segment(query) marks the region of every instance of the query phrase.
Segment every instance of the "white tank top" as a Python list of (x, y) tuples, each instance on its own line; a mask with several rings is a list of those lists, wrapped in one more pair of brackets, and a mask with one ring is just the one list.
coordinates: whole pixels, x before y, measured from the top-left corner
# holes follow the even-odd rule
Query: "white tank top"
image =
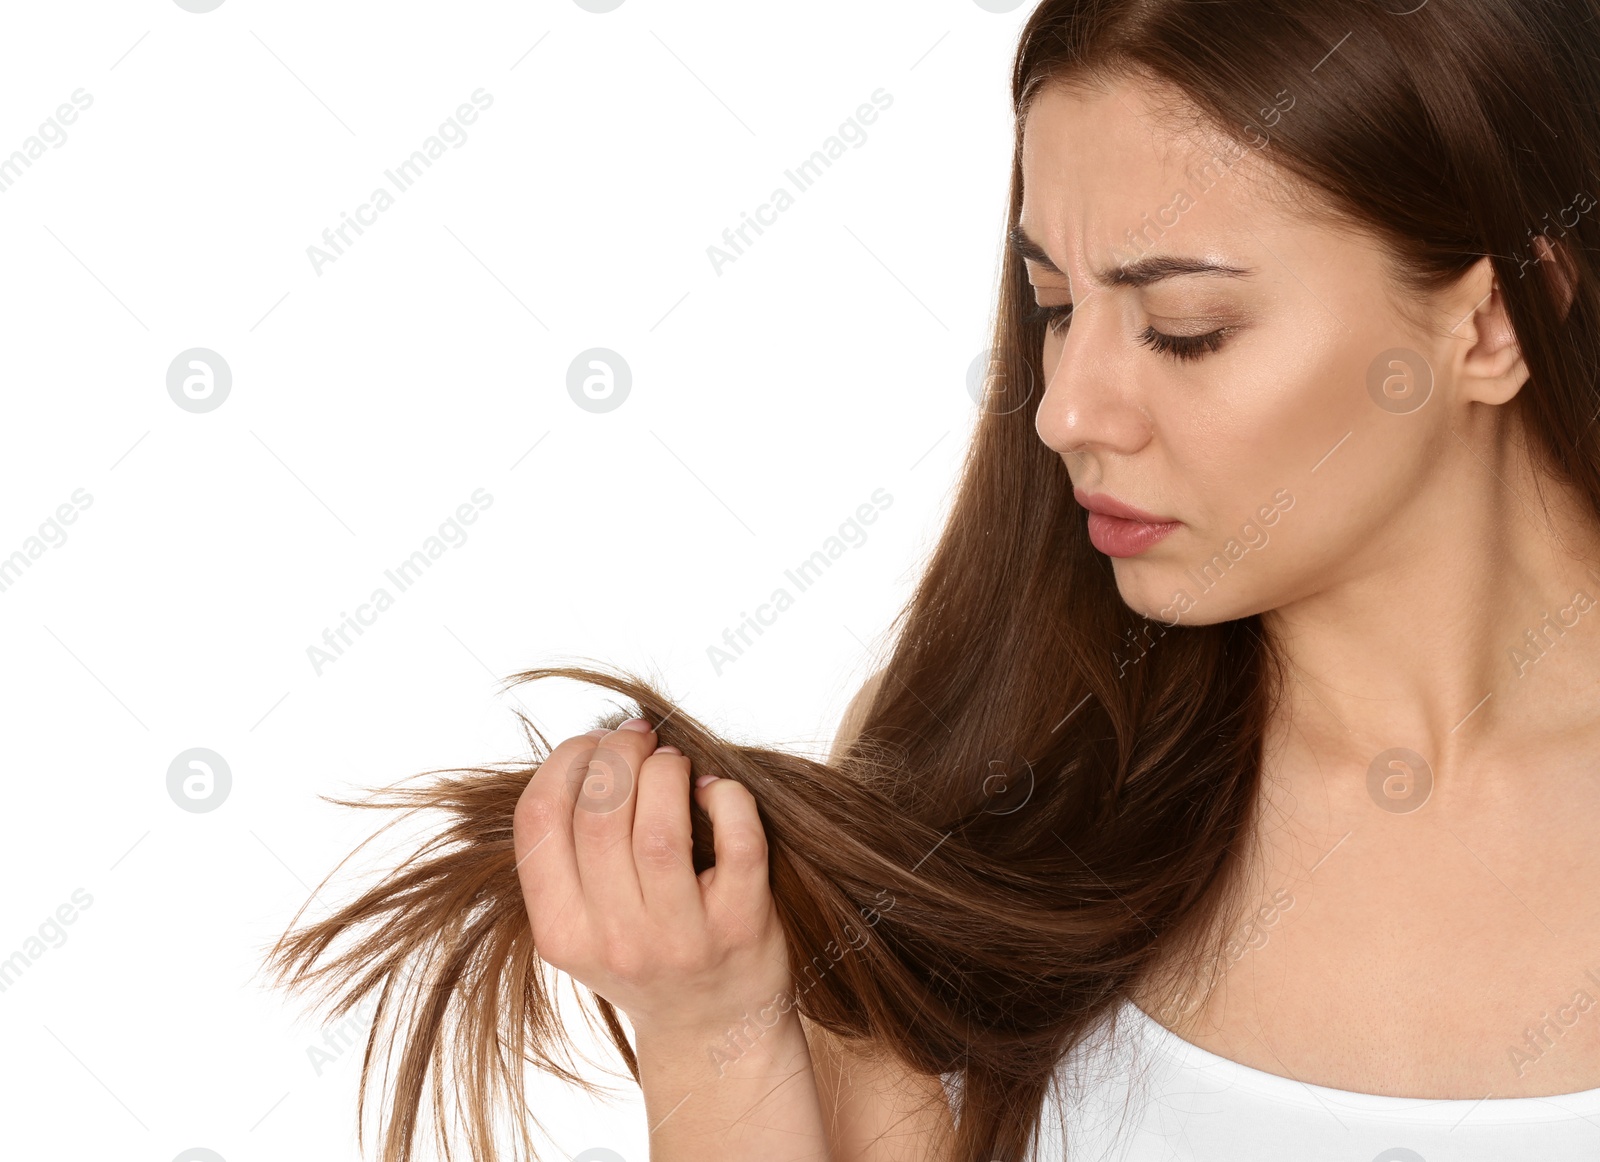
[[(1032, 1162), (1417, 1162), (1600, 1162), (1600, 1088), (1550, 1097), (1463, 1099), (1418, 1099), (1369, 1094), (1306, 1084), (1239, 1064), (1184, 1041), (1126, 1000), (1058, 1068), (1045, 1101)], [(959, 1114), (959, 1091), (953, 1073), (945, 1078), (947, 1092)]]

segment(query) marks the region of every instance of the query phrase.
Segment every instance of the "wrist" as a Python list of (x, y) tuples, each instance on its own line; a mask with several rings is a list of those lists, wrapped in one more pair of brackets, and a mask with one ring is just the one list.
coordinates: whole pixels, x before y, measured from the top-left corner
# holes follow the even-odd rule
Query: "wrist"
[(632, 1020), (636, 1052), (643, 1069), (646, 1062), (678, 1071), (686, 1067), (697, 1071), (708, 1070), (716, 1076), (770, 1074), (775, 1067), (787, 1070), (798, 1066), (795, 1057), (809, 1048), (797, 1011), (789, 994), (780, 994), (762, 1003), (735, 1010), (720, 1020), (704, 1018)]

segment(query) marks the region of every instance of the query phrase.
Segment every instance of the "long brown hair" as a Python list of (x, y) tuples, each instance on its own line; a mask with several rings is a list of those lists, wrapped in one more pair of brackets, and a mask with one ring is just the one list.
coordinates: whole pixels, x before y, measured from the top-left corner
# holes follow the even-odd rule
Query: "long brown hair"
[[(514, 676), (590, 682), (632, 703), (602, 723), (643, 715), (701, 771), (739, 780), (754, 794), (768, 836), (771, 886), (796, 966), (824, 963), (798, 999), (801, 1014), (841, 1037), (871, 1041), (920, 1073), (959, 1076), (958, 1159), (1021, 1159), (1038, 1124), (1053, 1069), (1097, 1021), (1176, 948), (1198, 950), (1227, 908), (1258, 801), (1262, 740), (1282, 685), (1283, 662), (1256, 616), (1200, 627), (1145, 620), (1122, 603), (1106, 560), (1091, 547), (1061, 459), (1035, 433), (1044, 324), (1026, 320), (1031, 286), (1021, 260), (1007, 249), (998, 298), (991, 377), (947, 525), (895, 632), (860, 730), (832, 763), (722, 740), (650, 682), (600, 666), (546, 667)], [(1532, 376), (1515, 400), (1546, 469), (1584, 493), (1600, 521), (1599, 305), (1591, 258), (1599, 230), (1592, 197), (1600, 152), (1600, 5), (1582, 0), (1043, 0), (1023, 29), (1011, 79), (1019, 141), (1028, 105), (1044, 85), (1126, 75), (1173, 87), (1234, 150), (1256, 149), (1342, 217), (1386, 241), (1401, 294), (1421, 295), (1447, 286), (1487, 254)], [(474, 1158), (492, 1158), (494, 1111), (510, 1111), (524, 1127), (523, 1061), (580, 1086), (548, 974), (532, 944), (513, 859), (512, 807), (551, 744), (530, 727), (530, 762), (453, 771), (352, 804), (423, 812), (432, 836), (405, 864), (332, 915), (284, 934), (270, 962), (288, 984), (313, 988), (339, 1016), (375, 992), (379, 1001), (363, 1069), (363, 1095), (392, 1050), (400, 1064), (383, 1102), (382, 1159), (409, 1162), (429, 1094), (442, 1142), (454, 1109)], [(636, 1081), (638, 1066), (616, 1010), (589, 998)], [(710, 861), (709, 821), (694, 807), (696, 871)], [(1023, 194), (1019, 156), (1013, 157), (1009, 225), (1016, 226)], [(535, 1153), (525, 1127), (515, 1148)]]

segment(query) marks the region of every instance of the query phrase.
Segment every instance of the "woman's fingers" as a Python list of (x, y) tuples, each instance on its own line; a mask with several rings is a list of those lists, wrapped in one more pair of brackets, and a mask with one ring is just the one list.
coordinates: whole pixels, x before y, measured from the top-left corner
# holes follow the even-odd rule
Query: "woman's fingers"
[(707, 924), (738, 939), (747, 938), (769, 911), (768, 845), (753, 794), (732, 779), (715, 778), (695, 791), (711, 819), (716, 865), (701, 876), (704, 889)]
[(569, 931), (575, 921), (581, 923), (584, 915), (582, 893), (572, 834), (573, 796), (570, 787), (574, 767), (581, 769), (597, 745), (598, 738), (583, 734), (566, 740), (555, 747), (524, 788), (514, 812), (513, 833), (516, 867), (533, 928), (536, 946), (542, 950), (552, 942), (558, 916)]
[(654, 918), (671, 926), (677, 933), (698, 932), (705, 924), (700, 891), (693, 868), (692, 841), (689, 807), (689, 780), (692, 775), (690, 760), (674, 751), (659, 751), (645, 758), (638, 787), (633, 828), (633, 855), (645, 905)]
[(568, 776), (574, 791), (573, 837), (580, 884), (594, 934), (603, 949), (607, 941), (619, 941), (642, 930), (644, 903), (633, 854), (632, 837), (638, 779), (644, 760), (656, 747), (656, 733), (640, 720), (633, 720), (643, 731), (624, 726), (599, 739), (585, 766), (575, 766)]
[[(513, 831), (519, 872), (538, 955), (614, 1003), (636, 1023), (679, 1028), (720, 1021), (746, 997), (769, 998), (790, 980), (784, 934), (769, 889), (767, 840), (753, 795), (736, 781), (718, 778), (690, 792), (690, 760), (669, 748), (657, 754), (655, 731), (646, 729), (621, 729), (565, 740), (535, 772), (517, 805)], [(693, 869), (690, 794), (697, 795), (711, 819), (716, 865), (697, 876)]]

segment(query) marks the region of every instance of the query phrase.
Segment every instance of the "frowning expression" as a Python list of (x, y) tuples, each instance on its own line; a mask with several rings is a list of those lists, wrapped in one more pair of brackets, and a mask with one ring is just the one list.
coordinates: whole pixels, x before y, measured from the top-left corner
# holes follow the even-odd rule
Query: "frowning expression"
[[(1430, 485), (1428, 450), (1450, 440), (1451, 370), (1460, 362), (1461, 338), (1425, 315), (1434, 303), (1402, 314), (1381, 241), (1334, 218), (1270, 163), (1270, 137), (1257, 149), (1199, 131), (1191, 117), (1174, 117), (1172, 93), (1124, 80), (1091, 89), (1056, 87), (1041, 91), (1026, 116), (1022, 148), (1024, 204), (1011, 244), (1023, 255), (1043, 326), (1044, 389), (1035, 420), (1039, 436), (1062, 456), (1081, 504), (1140, 512), (1157, 523), (1090, 515), (1090, 536), (1112, 559), (1121, 595), (1139, 613), (1168, 622), (1211, 623), (1277, 607), (1355, 570), (1384, 567), (1386, 550), (1398, 551)], [(1380, 371), (1390, 385), (1414, 372), (1433, 383), (1426, 406), (1381, 406), (1369, 386)], [(1294, 95), (1282, 96), (1278, 116), (1293, 117)]]

